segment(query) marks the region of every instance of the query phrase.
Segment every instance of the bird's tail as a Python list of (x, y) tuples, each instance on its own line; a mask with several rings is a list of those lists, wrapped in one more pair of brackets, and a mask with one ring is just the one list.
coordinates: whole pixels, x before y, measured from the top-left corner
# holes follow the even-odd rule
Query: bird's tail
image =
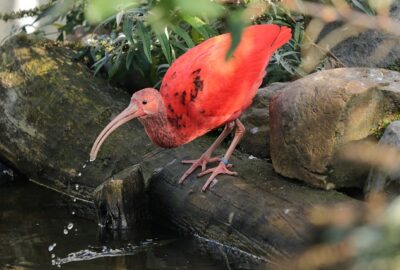
[(292, 35), (292, 30), (289, 28), (285, 26), (281, 26), (277, 35), (276, 38), (271, 45), (271, 50), (274, 51), (278, 49), (285, 44), (291, 39)]
[(292, 30), (286, 26), (282, 26), (271, 24), (263, 24), (259, 25), (254, 25), (247, 28), (245, 35), (248, 35), (249, 39), (255, 42), (255, 50), (268, 51), (271, 53), (275, 52), (278, 49), (290, 40), (292, 36)]

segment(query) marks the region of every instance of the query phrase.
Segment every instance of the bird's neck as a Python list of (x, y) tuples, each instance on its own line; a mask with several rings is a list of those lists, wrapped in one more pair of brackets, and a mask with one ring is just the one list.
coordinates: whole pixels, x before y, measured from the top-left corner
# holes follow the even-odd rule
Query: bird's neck
[(167, 114), (165, 108), (162, 108), (157, 115), (150, 115), (144, 118), (140, 118), (140, 122), (144, 125), (146, 132), (153, 143), (161, 147), (166, 148), (171, 148), (176, 147), (180, 145), (178, 141), (179, 135), (173, 129), (169, 121), (168, 122)]

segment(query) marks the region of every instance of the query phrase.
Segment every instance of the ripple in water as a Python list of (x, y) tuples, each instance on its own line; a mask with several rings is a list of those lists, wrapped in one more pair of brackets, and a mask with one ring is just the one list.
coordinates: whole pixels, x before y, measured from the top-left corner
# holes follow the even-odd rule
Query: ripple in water
[(52, 260), (52, 265), (59, 267), (65, 264), (73, 262), (86, 261), (107, 257), (113, 257), (134, 255), (140, 252), (145, 251), (150, 248), (157, 246), (161, 246), (166, 245), (174, 241), (175, 240), (167, 240), (159, 242), (152, 242), (148, 241), (144, 242), (140, 245), (136, 246), (129, 243), (126, 247), (113, 249), (106, 246), (98, 247), (89, 247), (89, 249), (86, 249), (75, 252), (69, 253), (66, 257), (62, 258), (58, 257), (58, 258)]

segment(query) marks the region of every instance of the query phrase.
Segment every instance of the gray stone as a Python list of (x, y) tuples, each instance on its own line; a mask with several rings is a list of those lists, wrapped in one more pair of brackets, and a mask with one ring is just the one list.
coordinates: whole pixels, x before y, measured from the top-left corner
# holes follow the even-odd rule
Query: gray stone
[(385, 119), (400, 112), (400, 73), (381, 69), (355, 68), (342, 68), (319, 72), (293, 82), (280, 91), (270, 102), (270, 121), (271, 155), (274, 167), (277, 172), (285, 176), (302, 180), (315, 186), (327, 189), (343, 187), (361, 187), (368, 174), (369, 167), (364, 164), (358, 164), (341, 158), (341, 153), (349, 144), (370, 138)]
[[(399, 190), (400, 176), (400, 164), (397, 168), (397, 170), (387, 171), (380, 168), (373, 168), (370, 172), (364, 189), (366, 193), (372, 193), (386, 191), (389, 193), (394, 192), (398, 196), (400, 189)], [(384, 133), (379, 142), (380, 145), (387, 145), (400, 150), (400, 121), (393, 122), (386, 128)]]
[[(330, 48), (330, 55), (325, 59), (324, 63), (325, 68), (336, 67), (376, 67), (387, 68), (394, 65), (399, 66), (400, 64), (400, 37), (395, 35), (386, 33), (380, 29), (378, 30), (365, 30), (360, 32), (357, 36), (353, 36), (341, 42), (332, 48)], [(360, 31), (355, 29), (351, 30), (349, 25), (338, 30), (344, 23), (334, 22), (329, 24), (323, 29), (319, 38), (323, 38), (327, 34), (335, 30), (347, 32), (348, 31)], [(400, 22), (400, 1), (394, 1), (391, 11), (391, 18)], [(338, 32), (338, 39), (342, 35)]]
[(246, 132), (239, 145), (240, 150), (258, 158), (266, 158), (270, 157), (269, 130), (269, 103), (272, 97), (280, 91), (287, 84), (283, 83), (275, 83), (265, 88), (260, 88), (257, 93), (251, 106), (245, 111), (241, 117), (241, 120), (246, 128)]

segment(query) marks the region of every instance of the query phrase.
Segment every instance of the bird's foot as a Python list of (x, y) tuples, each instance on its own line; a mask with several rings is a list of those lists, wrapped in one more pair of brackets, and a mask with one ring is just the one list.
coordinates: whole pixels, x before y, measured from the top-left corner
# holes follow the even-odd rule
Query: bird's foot
[(200, 158), (195, 160), (182, 160), (181, 163), (188, 164), (192, 164), (190, 168), (183, 174), (179, 181), (180, 184), (184, 182), (189, 175), (198, 167), (201, 167), (201, 172), (203, 172), (206, 170), (206, 166), (207, 164), (212, 162), (216, 162), (220, 160), (220, 157), (210, 157), (207, 153), (203, 153)]
[(202, 189), (203, 193), (210, 185), (217, 175), (222, 174), (232, 175), (236, 175), (239, 173), (231, 171), (227, 168), (231, 168), (232, 166), (232, 164), (225, 164), (228, 162), (221, 161), (217, 167), (206, 170), (197, 175), (200, 177), (205, 175), (211, 173), (211, 175), (207, 180), (205, 184), (203, 185)]

